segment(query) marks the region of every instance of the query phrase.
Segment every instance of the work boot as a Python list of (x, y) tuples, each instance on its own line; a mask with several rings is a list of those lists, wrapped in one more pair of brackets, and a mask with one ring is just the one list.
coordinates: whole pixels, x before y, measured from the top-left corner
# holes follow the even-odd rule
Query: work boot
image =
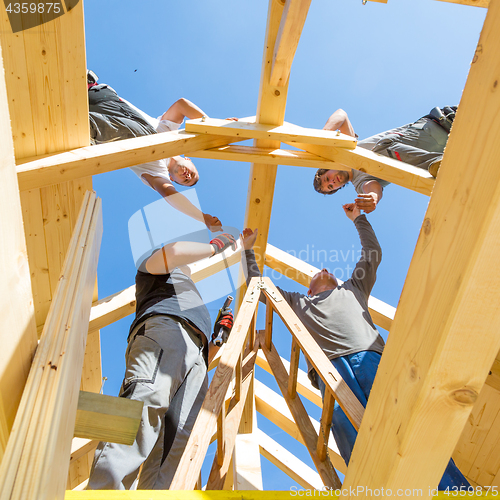
[(428, 169), (429, 173), (435, 178), (437, 177), (437, 174), (441, 164), (441, 160), (438, 160), (430, 165)]

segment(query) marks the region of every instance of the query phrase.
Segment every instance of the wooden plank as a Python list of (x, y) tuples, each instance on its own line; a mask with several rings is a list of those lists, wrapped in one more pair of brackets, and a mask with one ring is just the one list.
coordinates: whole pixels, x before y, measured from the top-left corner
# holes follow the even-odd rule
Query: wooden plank
[(311, 0), (286, 0), (286, 2), (274, 48), (272, 66), (269, 85), (281, 87), (285, 85), (288, 81), (292, 64), (309, 8)]
[(0, 213), (0, 225), (0, 269), (2, 273), (0, 288), (0, 299), (4, 313), (2, 317), (2, 353), (0, 358), (0, 457), (3, 455), (21, 398), (37, 343), (35, 315), (26, 245), (23, 228), (22, 213), (15, 168), (14, 151), (2, 61), (0, 56)]
[(221, 147), (202, 150), (190, 153), (189, 157), (203, 158), (221, 160), (268, 164), (277, 165), (283, 165), (312, 168), (317, 169), (321, 168), (326, 169), (336, 169), (338, 165), (326, 159), (304, 151), (268, 148), (259, 148), (251, 146), (235, 145), (229, 145)]
[(111, 143), (79, 148), (56, 154), (25, 158), (19, 161), (17, 168), (20, 190), (32, 189), (79, 178), (111, 171), (181, 154), (187, 154), (193, 151), (222, 146), (229, 143), (228, 138), (186, 133), (182, 130), (168, 132), (119, 141)]
[[(267, 122), (259, 120), (244, 121), (246, 120), (230, 121), (212, 118), (206, 119), (195, 119), (186, 121), (186, 132), (227, 137), (234, 142), (250, 139), (274, 142), (278, 143), (275, 149), (279, 149), (279, 143), (283, 142), (295, 145), (295, 143), (304, 143), (332, 147), (354, 149), (357, 143), (355, 138), (329, 130), (309, 129), (289, 123), (283, 124), (283, 117), (279, 123)], [(272, 146), (256, 143), (252, 151), (265, 151), (272, 150)], [(234, 147), (233, 152), (248, 150)]]
[[(312, 386), (307, 375), (303, 370), (299, 369), (298, 371), (297, 384), (297, 392), (313, 403), (322, 409), (322, 397), (320, 391)], [(258, 366), (262, 368), (272, 375), (272, 371), (264, 355), (259, 351), (256, 362)], [(289, 371), (289, 362), (281, 356), (280, 358), (288, 373)]]
[(485, 444), (492, 425), (500, 411), (500, 393), (489, 386), (485, 384), (468, 418), (453, 454), (453, 458), (455, 462), (464, 475), (469, 478), (472, 470), (477, 458)]
[(273, 344), (269, 350), (264, 344), (264, 334), (260, 333), (261, 347), (272, 369), (277, 382), (298, 428), (305, 445), (315, 465), (322, 480), (326, 486), (336, 489), (341, 488), (341, 483), (330, 461), (328, 460), (320, 461), (318, 456), (316, 447), (318, 436), (302, 403), (300, 398), (289, 399), (288, 394), (288, 375)]
[[(495, 327), (500, 319), (500, 267), (495, 264), (500, 243), (500, 170), (497, 165), (500, 152), (500, 130), (497, 119), (500, 111), (500, 95), (494, 91), (498, 82), (498, 55), (500, 51), (500, 4), (493, 2), (488, 10), (485, 22), (442, 163), (417, 244), (391, 331), (373, 387), (345, 481), (345, 487), (361, 484), (375, 488), (423, 488), (425, 499), (429, 486), (437, 486), (500, 347), (500, 339)], [(471, 164), (476, 166), (473, 178), (467, 178)]]
[(246, 400), (252, 383), (255, 360), (259, 344), (257, 339), (252, 349), (248, 354), (244, 360), (242, 374), (242, 398), (238, 401), (233, 397), (234, 404), (229, 406), (228, 413), (225, 424), (225, 428), (224, 457), (219, 457), (219, 447), (218, 447), (207, 483), (206, 490), (223, 489), (226, 481), (226, 477), (230, 469), (232, 470), (231, 463), (237, 434), (244, 409)]
[(297, 381), (299, 365), (300, 353), (300, 348), (294, 337), (292, 340), (292, 344), (290, 360), (289, 371), (288, 396), (292, 399), (294, 399), (297, 393)]
[(344, 148), (339, 148), (320, 146), (303, 143), (289, 143), (310, 153), (311, 153), (337, 163), (336, 169), (344, 170), (351, 168), (361, 171), (428, 196), (430, 196), (432, 192), (435, 180), (426, 170), (374, 153), (361, 147), (357, 147), (353, 150), (349, 150)]
[(323, 405), (323, 409), (320, 422), (320, 432), (318, 438), (317, 451), (318, 449), (318, 456), (320, 460), (325, 460), (326, 456), (329, 437), (335, 401), (332, 394), (328, 391), (326, 391), (325, 396), (325, 401)]
[[(15, 423), (15, 430), (11, 435), (0, 469), (0, 497), (16, 499), (35, 498), (63, 498), (68, 471), (71, 442), (77, 408), (78, 390), (83, 359), (86, 333), (97, 268), (98, 254), (102, 232), (101, 201), (95, 198), (95, 193), (89, 193), (77, 223), (53, 303), (39, 344), (32, 365)], [(45, 460), (37, 460), (42, 455)]]
[(258, 293), (251, 293), (257, 287), (258, 279), (253, 278), (248, 289), (243, 306), (239, 310), (232, 331), (214, 375), (201, 409), (170, 487), (177, 490), (188, 489), (193, 489), (198, 477), (207, 450), (210, 442), (211, 430), (215, 428), (217, 416), (224, 401), (224, 395), (231, 381), (236, 364), (245, 344), (248, 332), (258, 300)]
[(321, 490), (324, 486), (319, 474), (259, 429), (256, 434), (259, 444), (261, 454), (267, 459), (301, 486), (305, 489), (310, 490)]
[(220, 467), (223, 465), (225, 453), (225, 432), (224, 425), (225, 427), (226, 410), (223, 404), (221, 409), (217, 418), (217, 441), (216, 464)]
[(125, 398), (115, 397), (89, 392), (80, 391), (74, 431), (75, 437), (129, 445), (133, 444), (138, 431), (142, 413), (143, 402)]
[(235, 442), (233, 459), (234, 463), (233, 473), (234, 475), (234, 489), (243, 491), (254, 490), (263, 490), (263, 485), (259, 444), (257, 440), (257, 429), (254, 433), (238, 434)]
[(263, 291), (268, 301), (273, 301), (273, 307), (297, 342), (304, 355), (314, 367), (319, 377), (324, 381), (326, 388), (332, 392), (336, 400), (357, 431), (359, 428), (362, 418), (364, 412), (364, 408), (321, 349), (310, 333), (283, 298), (278, 290), (269, 278), (265, 277), (262, 279), (265, 285)]
[[(272, 269), (301, 284), (308, 288), (312, 277), (321, 270), (277, 248), (268, 243), (265, 256), (265, 264)], [(375, 324), (389, 331), (397, 308), (395, 308), (370, 295), (368, 302), (370, 314)], [(338, 284), (343, 284), (340, 279)]]

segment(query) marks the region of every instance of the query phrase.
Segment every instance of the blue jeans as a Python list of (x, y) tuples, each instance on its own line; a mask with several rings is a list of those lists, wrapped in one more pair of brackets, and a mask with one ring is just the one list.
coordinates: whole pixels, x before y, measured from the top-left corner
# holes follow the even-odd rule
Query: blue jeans
[[(381, 355), (373, 351), (363, 351), (336, 358), (330, 361), (365, 408), (380, 361)], [(336, 401), (335, 402), (332, 420), (332, 431), (338, 446), (341, 455), (348, 465), (356, 438), (358, 433)], [(460, 486), (468, 487), (470, 484), (456, 466), (451, 458), (438, 486), (439, 491), (456, 486), (460, 489)], [(323, 397), (325, 393), (325, 384), (318, 376), (318, 384)]]

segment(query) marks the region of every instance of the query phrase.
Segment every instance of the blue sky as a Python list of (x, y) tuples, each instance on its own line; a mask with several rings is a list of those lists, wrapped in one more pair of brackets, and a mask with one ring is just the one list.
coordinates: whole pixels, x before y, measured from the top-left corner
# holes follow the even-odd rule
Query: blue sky
[[(459, 103), (486, 10), (431, 0), (389, 0), (388, 4), (371, 3), (363, 6), (360, 0), (313, 0), (291, 71), (285, 120), (305, 127), (322, 128), (329, 115), (338, 107), (346, 110), (360, 139), (416, 120), (434, 107)], [(101, 83), (109, 83), (122, 96), (151, 115), (159, 116), (180, 96), (196, 102), (210, 117), (248, 116), (256, 113), (268, 5), (267, 1), (193, 0), (189, 2), (109, 0), (87, 0), (85, 4), (87, 65), (99, 75)], [(346, 218), (340, 205), (354, 200), (354, 189), (350, 185), (334, 196), (322, 196), (312, 190), (313, 169), (279, 166), (268, 242), (319, 267), (338, 268), (338, 277), (345, 279), (345, 271), (360, 248), (354, 225)], [(128, 222), (132, 215), (160, 197), (127, 169), (94, 177), (94, 187), (103, 201), (104, 233), (99, 264), (99, 297), (104, 297), (134, 284), (135, 269), (128, 237)], [(383, 248), (383, 259), (372, 295), (396, 307), (429, 198), (393, 185), (385, 189), (384, 198), (375, 212), (368, 216)], [(219, 217), (225, 226), (243, 228), (250, 164), (195, 159), (201, 179), (195, 189), (203, 211)], [(132, 315), (101, 331), (103, 376), (108, 378), (103, 392), (116, 396), (123, 376), (126, 339)], [(259, 415), (259, 427), (310, 464), (306, 450)], [(264, 489), (289, 489), (293, 481), (263, 459)], [(281, 355), (289, 359), (290, 334), (278, 326), (274, 340)], [(349, 255), (347, 262), (322, 262), (323, 252)], [(305, 292), (304, 288), (282, 277), (275, 284), (285, 289)], [(213, 319), (224, 301), (220, 299), (207, 304)], [(257, 377), (271, 385), (270, 379), (259, 369)]]

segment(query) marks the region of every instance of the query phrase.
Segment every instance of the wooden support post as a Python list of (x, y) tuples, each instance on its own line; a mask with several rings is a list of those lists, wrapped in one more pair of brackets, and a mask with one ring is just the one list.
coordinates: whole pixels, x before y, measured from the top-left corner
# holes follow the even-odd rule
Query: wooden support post
[[(268, 243), (265, 258), (265, 264), (272, 269), (277, 271), (289, 278), (309, 288), (310, 279), (321, 270), (297, 258), (269, 244)], [(368, 300), (369, 310), (374, 323), (389, 331), (396, 311), (396, 309), (374, 297), (370, 296)], [(341, 285), (341, 280), (338, 280)]]
[(270, 349), (272, 342), (273, 317), (273, 308), (271, 302), (272, 301), (268, 301), (266, 305), (266, 317), (265, 340), (265, 344), (268, 349)]
[(14, 151), (2, 61), (0, 57), (0, 189), (0, 269), (3, 277), (0, 283), (0, 300), (5, 312), (2, 316), (0, 371), (0, 457), (3, 455), (21, 398), (37, 343), (37, 335), (31, 282), (23, 226), (21, 206), (15, 168)]
[(0, 467), (0, 497), (23, 500), (27, 498), (45, 499), (64, 498), (72, 438), (77, 408), (80, 380), (88, 322), (96, 275), (99, 250), (102, 233), (101, 203), (94, 193), (87, 193), (75, 229), (59, 283), (30, 372), (15, 423), (15, 429), (10, 437), (4, 458)]
[(290, 399), (288, 395), (288, 376), (274, 345), (269, 350), (264, 344), (264, 336), (261, 334), (261, 347), (272, 369), (277, 382), (296, 423), (298, 427), (303, 440), (320, 475), (325, 485), (332, 488), (337, 489), (341, 487), (340, 481), (331, 463), (325, 460), (321, 462), (317, 454), (317, 445), (318, 435), (315, 431), (300, 398)]
[(321, 490), (324, 486), (319, 474), (263, 432), (258, 430), (256, 435), (259, 445), (261, 454), (282, 471), (304, 488), (308, 490)]
[(231, 464), (236, 437), (251, 384), (253, 376), (253, 371), (259, 343), (257, 339), (252, 350), (247, 356), (244, 361), (242, 391), (242, 399), (237, 402), (234, 398), (234, 405), (230, 405), (225, 425), (225, 439), (223, 455), (219, 456), (219, 448), (213, 462), (207, 485), (207, 490), (218, 489), (222, 489)]
[(241, 434), (237, 434), (234, 448), (233, 463), (234, 489), (242, 491), (257, 490), (263, 490), (263, 486), (260, 455), (259, 444), (256, 438), (256, 432)]
[(241, 353), (237, 363), (235, 371), (235, 397), (236, 401), (240, 401), (241, 397), (242, 387), (242, 360)]
[[(255, 391), (256, 407), (257, 411), (293, 438), (305, 446), (305, 442), (301, 434), (287, 403), (284, 398), (258, 380), (255, 380)], [(345, 474), (347, 468), (345, 463), (339, 452), (334, 439), (329, 439), (329, 446), (328, 448), (329, 456), (335, 469)], [(320, 422), (310, 417), (310, 420), (317, 437), (320, 430)]]
[[(273, 306), (278, 314), (285, 324), (300, 347), (304, 354), (314, 367), (319, 377), (325, 382), (327, 389), (331, 391), (349, 419), (355, 428), (358, 429), (364, 412), (364, 408), (321, 349), (306, 328), (295, 314), (291, 308), (282, 297), (280, 293), (269, 278), (262, 278), (265, 287), (263, 289), (268, 301), (273, 301)], [(277, 302), (274, 297), (282, 299)]]
[(76, 437), (132, 445), (138, 431), (142, 413), (143, 402), (130, 399), (80, 391), (76, 416), (74, 435)]
[[(231, 382), (238, 359), (246, 342), (248, 332), (259, 297), (257, 286), (259, 278), (253, 278), (245, 296), (243, 305), (239, 310), (231, 334), (221, 357), (220, 362), (214, 375), (201, 409), (172, 482), (170, 489), (193, 489), (203, 462), (213, 429), (215, 429), (217, 416), (224, 402), (225, 393)], [(246, 397), (245, 391), (242, 390), (242, 399)]]
[(297, 393), (297, 379), (299, 366), (300, 352), (300, 348), (294, 337), (292, 340), (292, 344), (290, 360), (289, 376), (288, 389), (288, 394), (290, 399), (294, 399)]
[[(430, 498), (429, 488), (436, 488), (500, 347), (500, 338), (496, 327), (500, 321), (500, 268), (497, 264), (500, 244), (500, 170), (498, 165), (500, 138), (498, 119), (500, 111), (500, 94), (496, 92), (498, 81), (498, 55), (500, 51), (500, 2), (491, 2), (438, 176), (416, 247), (391, 331), (373, 387), (345, 480), (346, 486), (362, 485), (372, 488), (420, 488), (424, 498)], [(469, 175), (474, 164), (474, 176)]]
[(270, 77), (270, 85), (281, 87), (285, 85), (288, 81), (292, 64), (309, 8), (311, 0), (286, 0), (286, 2), (274, 48), (272, 67)]
[(327, 450), (330, 431), (335, 401), (333, 396), (331, 392), (327, 390), (325, 393), (325, 395), (322, 414), (320, 422), (320, 429), (317, 448), (318, 450), (318, 456), (321, 460), (325, 460), (327, 455)]

